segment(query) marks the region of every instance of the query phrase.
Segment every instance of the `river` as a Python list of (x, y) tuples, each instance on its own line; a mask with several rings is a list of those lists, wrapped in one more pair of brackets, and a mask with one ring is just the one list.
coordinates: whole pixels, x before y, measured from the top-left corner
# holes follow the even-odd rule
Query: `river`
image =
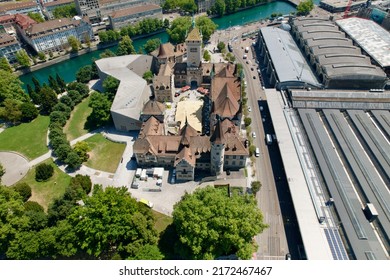
[[(24, 75), (20, 76), (20, 80), (24, 83), (24, 89), (27, 84), (32, 84), (31, 80), (33, 76), (38, 79), (42, 83), (47, 82), (48, 76), (52, 75), (54, 78), (57, 72), (67, 83), (75, 80), (75, 74), (80, 67), (91, 64), (93, 60), (99, 58), (100, 53), (104, 52), (104, 50), (98, 50), (49, 66)], [(218, 25), (218, 29), (221, 30), (226, 29), (232, 26), (241, 25), (267, 18), (273, 13), (280, 13), (284, 15), (296, 10), (293, 6), (285, 2), (277, 1), (245, 10), (219, 18), (213, 18), (212, 20)], [(137, 52), (149, 39), (159, 38), (163, 43), (168, 42), (168, 34), (165, 32), (140, 39), (134, 40), (133, 44)], [(115, 52), (117, 47), (117, 46), (109, 48), (109, 49)]]

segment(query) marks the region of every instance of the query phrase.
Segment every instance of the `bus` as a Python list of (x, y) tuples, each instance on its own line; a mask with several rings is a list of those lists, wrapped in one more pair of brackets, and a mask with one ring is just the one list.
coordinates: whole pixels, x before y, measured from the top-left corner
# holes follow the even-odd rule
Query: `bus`
[(271, 145), (272, 143), (272, 136), (270, 134), (266, 134), (266, 141), (267, 145)]

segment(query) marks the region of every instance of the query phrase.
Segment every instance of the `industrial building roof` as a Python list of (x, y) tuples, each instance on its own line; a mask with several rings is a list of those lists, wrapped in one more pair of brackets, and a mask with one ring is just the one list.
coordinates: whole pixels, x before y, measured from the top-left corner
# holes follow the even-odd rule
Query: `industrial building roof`
[(349, 18), (345, 19), (337, 20), (336, 23), (369, 55), (382, 67), (386, 67), (390, 66), (390, 33), (379, 25), (373, 21), (367, 19), (359, 18)]
[(301, 52), (289, 32), (276, 27), (265, 27), (260, 30), (265, 42), (279, 80), (279, 82), (296, 81), (313, 85), (320, 85), (316, 77), (307, 63)]
[[(389, 213), (389, 203), (390, 199), (383, 174), (378, 171), (378, 166), (371, 163), (381, 159), (387, 169), (386, 173), (389, 169), (389, 163), (384, 159), (389, 155), (390, 147), (379, 128), (375, 126), (367, 114), (361, 110), (348, 110), (345, 114), (338, 110), (325, 109), (320, 113), (313, 109), (299, 109), (299, 114), (306, 132), (325, 183), (334, 202), (344, 230), (354, 256), (359, 260), (370, 259), (386, 259), (386, 255), (378, 236), (384, 234), (387, 239), (390, 233)], [(382, 233), (377, 235), (362, 211), (362, 205), (369, 202), (373, 203), (380, 213), (377, 220), (381, 225)], [(357, 184), (352, 184), (351, 173), (360, 187), (359, 194), (355, 189)], [(368, 146), (371, 152), (367, 153)], [(328, 123), (326, 127), (323, 122)], [(355, 133), (360, 134), (358, 138)]]
[(288, 179), (288, 183), (302, 238), (305, 250), (306, 256), (308, 260), (331, 260), (332, 256), (327, 242), (326, 237), (321, 225), (318, 220), (312, 200), (299, 157), (298, 153), (301, 153), (295, 148), (292, 134), (296, 137), (296, 133), (290, 132), (289, 123), (295, 122), (289, 114), (282, 109), (287, 105), (283, 101), (280, 94), (274, 89), (266, 89), (267, 102), (273, 122), (276, 136), (278, 140), (278, 144), (283, 161), (285, 171)]

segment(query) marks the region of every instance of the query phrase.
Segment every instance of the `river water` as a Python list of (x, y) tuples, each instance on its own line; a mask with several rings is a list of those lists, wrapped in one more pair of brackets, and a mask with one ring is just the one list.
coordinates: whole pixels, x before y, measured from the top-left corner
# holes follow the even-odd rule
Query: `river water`
[[(93, 60), (99, 58), (100, 53), (104, 52), (104, 50), (97, 50), (47, 67), (35, 71), (19, 77), (24, 84), (24, 88), (28, 84), (32, 84), (31, 79), (34, 76), (42, 83), (47, 81), (49, 75), (55, 76), (57, 72), (67, 83), (75, 80), (75, 74), (80, 67), (91, 64)], [(238, 12), (234, 14), (228, 15), (221, 18), (214, 18), (213, 21), (218, 25), (218, 29), (221, 30), (226, 29), (232, 26), (241, 25), (267, 18), (273, 13), (289, 14), (290, 12), (295, 11), (295, 8), (290, 4), (281, 1), (277, 1)], [(134, 40), (133, 44), (137, 52), (149, 39), (159, 38), (163, 43), (168, 42), (168, 34), (164, 32), (152, 36), (140, 39)], [(109, 48), (109, 49), (115, 52), (117, 47), (117, 46)]]

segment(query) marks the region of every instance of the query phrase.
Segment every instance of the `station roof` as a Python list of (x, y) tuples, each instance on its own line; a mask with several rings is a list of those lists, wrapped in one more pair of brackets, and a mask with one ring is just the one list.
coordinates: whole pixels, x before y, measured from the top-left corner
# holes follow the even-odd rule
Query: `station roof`
[(386, 67), (390, 66), (390, 33), (386, 30), (376, 23), (370, 20), (359, 18), (349, 18), (345, 19), (337, 20), (336, 23), (368, 54), (382, 67)]
[(313, 85), (319, 85), (319, 82), (309, 66), (294, 40), (289, 32), (276, 27), (265, 27), (260, 30), (264, 40), (266, 43), (269, 54), (280, 82), (293, 81), (299, 81)]

